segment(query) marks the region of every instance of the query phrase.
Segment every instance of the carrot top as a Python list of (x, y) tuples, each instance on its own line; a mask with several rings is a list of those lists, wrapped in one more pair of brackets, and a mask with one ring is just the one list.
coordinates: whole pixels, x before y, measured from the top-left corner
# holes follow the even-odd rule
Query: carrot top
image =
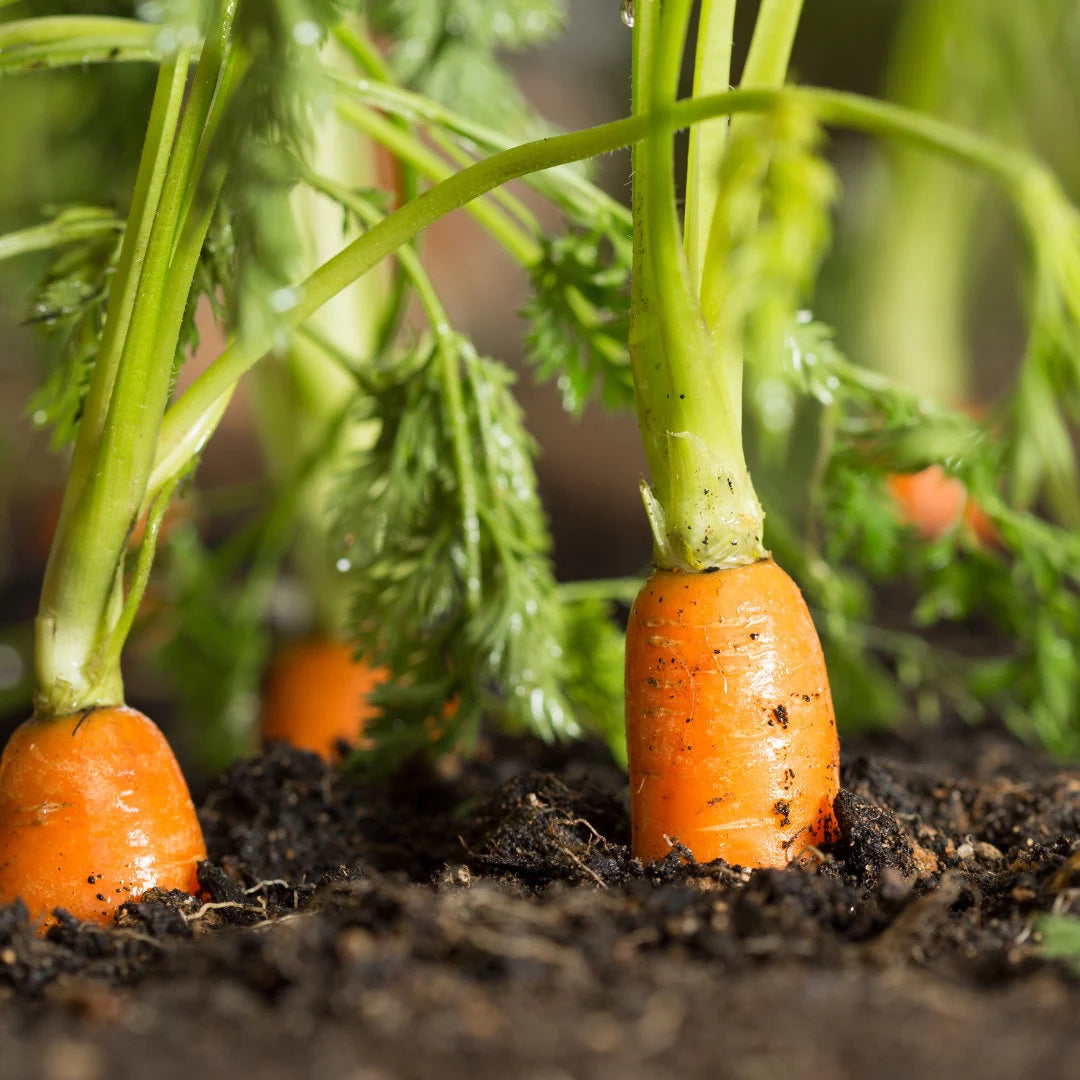
[[(634, 146), (634, 270), (631, 309), (630, 354), (637, 391), (637, 411), (653, 483), (641, 487), (653, 533), (657, 567), (699, 570), (741, 565), (763, 557), (763, 512), (749, 475), (742, 446), (743, 334), (746, 302), (736, 295), (747, 286), (731, 274), (731, 249), (741, 236), (754, 233), (761, 209), (761, 182), (740, 183), (728, 164), (756, 173), (760, 163), (740, 158), (749, 120), (737, 117), (730, 136), (722, 123), (703, 124), (694, 132), (690, 146), (685, 230), (680, 230), (675, 184), (675, 150), (672, 132), (658, 130)], [(645, 0), (634, 7), (634, 115), (663, 114), (675, 103), (692, 6), (687, 0), (663, 3)], [(802, 2), (764, 3), (742, 81), (745, 88), (782, 83)], [(700, 9), (695, 94), (728, 85), (735, 4), (703, 3)], [(761, 139), (768, 133), (751, 126), (750, 136)]]
[[(1079, 217), (1049, 170), (1028, 153), (911, 110), (852, 94), (784, 84), (802, 0), (762, 0), (739, 90), (730, 91), (735, 0), (635, 0), (633, 116), (587, 130), (525, 142), (534, 123), (494, 53), (538, 41), (560, 24), (558, 0), (542, 0), (544, 19), (502, 19), (503, 7), (448, 0), (455, 50), (404, 0), (387, 0), (356, 21), (322, 0), (216, 0), (201, 35), (176, 14), (187, 5), (154, 5), (162, 24), (79, 16), (0, 20), (0, 74), (100, 63), (154, 63), (159, 77), (128, 221), (91, 206), (65, 210), (50, 221), (0, 237), (0, 258), (61, 247), (34, 318), (74, 329), (63, 367), (34, 409), (64, 440), (79, 434), (38, 620), (38, 703), (46, 713), (121, 700), (119, 656), (149, 570), (153, 532), (132, 565), (125, 540), (138, 516), (164, 504), (216, 427), (240, 376), (289, 342), (331, 370), (382, 434), (362, 451), (351, 479), (331, 496), (338, 535), (326, 593), (355, 592), (353, 630), (367, 651), (415, 672), (419, 642), (434, 647), (394, 712), (420, 720), (461, 689), (457, 734), (470, 732), (497, 701), (511, 722), (551, 735), (572, 732), (597, 680), (580, 695), (572, 643), (591, 640), (607, 656), (602, 605), (621, 585), (557, 587), (531, 465), (532, 448), (501, 364), (482, 358), (453, 327), (411, 242), (433, 221), (463, 205), (533, 280), (529, 342), (538, 375), (554, 378), (573, 412), (593, 394), (621, 407), (636, 399), (652, 481), (646, 495), (659, 565), (696, 570), (752, 562), (762, 555), (762, 501), (769, 508), (770, 541), (827, 619), (832, 645), (852, 640), (852, 593), (842, 565), (863, 530), (879, 540), (884, 527), (860, 494), (859, 476), (942, 463), (991, 515), (1018, 572), (1001, 558), (994, 598), (1012, 581), (1007, 617), (1016, 627), (1037, 610), (1041, 631), (994, 686), (1037, 687), (1047, 701), (1079, 701), (1080, 665), (1062, 650), (1077, 622), (1075, 540), (1023, 510), (1047, 493), (1062, 521), (1077, 511), (1068, 419), (1080, 387)], [(822, 124), (903, 141), (989, 175), (1013, 206), (1032, 253), (1032, 343), (1000, 449), (988, 450), (987, 433), (926, 408), (844, 360), (827, 330), (800, 314), (827, 235), (834, 180), (819, 151)], [(340, 122), (380, 145), (403, 165), (395, 208), (306, 153), (318, 104), (331, 103)], [(309, 322), (318, 310), (395, 252), (391, 298), (375, 329), (380, 362), (366, 366)], [(287, 191), (298, 184), (347, 215), (350, 241), (334, 255), (295, 263)], [(191, 339), (194, 302), (205, 292), (234, 335), (216, 361), (172, 402), (173, 376)], [(565, 164), (634, 145), (636, 200), (632, 217)], [(945, 613), (967, 603), (966, 563), (926, 551), (940, 585), (926, 606)], [(796, 414), (821, 408), (820, 439), (792, 468), (778, 467)], [(564, 214), (566, 233), (547, 235), (529, 206), (500, 186), (522, 177)], [(419, 297), (427, 326), (405, 350), (392, 347), (407, 292)], [(693, 95), (675, 100), (692, 11), (699, 12)], [(674, 130), (690, 126), (685, 218), (678, 218)], [(776, 496), (784, 485), (815, 512), (810, 528)], [(1068, 733), (1049, 707), (1038, 726), (1063, 743)], [(65, 301), (86, 280), (95, 287), (70, 317)], [(635, 276), (629, 306), (624, 294), (631, 257)], [(382, 623), (365, 614), (364, 600), (378, 603)], [(332, 408), (318, 422), (331, 428), (343, 414)], [(818, 521), (823, 503), (841, 528)], [(268, 558), (251, 558), (265, 582)], [(449, 94), (468, 74), (470, 93)], [(385, 39), (411, 43), (383, 54)]]

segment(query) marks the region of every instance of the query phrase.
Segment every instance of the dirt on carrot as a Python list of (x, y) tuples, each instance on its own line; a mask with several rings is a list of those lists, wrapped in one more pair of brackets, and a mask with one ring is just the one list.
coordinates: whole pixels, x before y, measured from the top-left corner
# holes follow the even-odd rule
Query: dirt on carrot
[(1080, 849), (1080, 775), (1002, 737), (964, 733), (848, 744), (838, 815), (843, 836), (817, 865), (781, 871), (689, 864), (678, 851), (647, 867), (628, 857), (624, 779), (595, 752), (549, 750), (532, 741), (509, 742), (452, 776), (416, 767), (376, 788), (360, 788), (314, 756), (280, 747), (231, 769), (201, 800), (211, 861), (201, 873), (210, 903), (166, 894), (126, 906), (115, 929), (64, 921), (38, 940), (15, 908), (0, 909), (0, 1022), (5, 1076), (199, 1075), (402, 1077), (663, 1077), (873, 1075), (886, 1079), (1071, 1075), (1079, 1045), (1080, 978), (1040, 955), (1034, 919), (1052, 906), (1077, 910), (1076, 850)]

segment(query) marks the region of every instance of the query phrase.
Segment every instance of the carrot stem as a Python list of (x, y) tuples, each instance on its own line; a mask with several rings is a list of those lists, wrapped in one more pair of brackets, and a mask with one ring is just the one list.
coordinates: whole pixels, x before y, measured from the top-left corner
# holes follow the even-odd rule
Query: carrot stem
[[(342, 97), (337, 107), (340, 116), (359, 131), (387, 148), (400, 160), (406, 161), (432, 180), (439, 182), (453, 175), (455, 169), (441, 157), (413, 135), (371, 110)], [(485, 199), (475, 201), (468, 210), (518, 262), (527, 267), (538, 262), (542, 253), (540, 245), (531, 234), (506, 215), (505, 211)]]
[(49, 250), (81, 240), (123, 231), (123, 221), (115, 217), (112, 212), (104, 209), (92, 211), (77, 209), (60, 215), (54, 220), (8, 233), (0, 236), (0, 261), (30, 253)]
[[(92, 653), (115, 577), (115, 570), (93, 572), (79, 548), (78, 536), (87, 537), (94, 522), (81, 500), (107, 418), (108, 405), (120, 360), (154, 220), (164, 185), (171, 147), (187, 81), (187, 53), (183, 53), (161, 66), (129, 217), (109, 301), (101, 346), (84, 408), (47, 569), (35, 629), (35, 662), (39, 710), (62, 713), (86, 690), (85, 666)], [(100, 694), (118, 704), (124, 695), (118, 670), (103, 673)]]
[[(751, 562), (765, 554), (761, 541), (763, 515), (751, 484), (742, 449), (740, 404), (741, 364), (724, 364), (704, 319), (680, 235), (674, 177), (674, 140), (672, 131), (658, 127), (635, 149), (633, 206), (635, 231), (630, 350), (639, 419), (652, 485), (641, 488), (654, 536), (654, 561), (662, 568), (696, 570)], [(673, 107), (690, 11), (689, 2), (660, 5), (651, 0), (639, 5), (634, 48), (634, 109), (636, 114), (662, 113)]]
[(121, 258), (123, 272), (107, 312), (104, 356), (95, 369), (85, 417), (80, 428), (57, 534), (46, 571), (37, 626), (38, 711), (54, 715), (88, 707), (121, 703), (123, 692), (118, 649), (110, 648), (123, 615), (123, 561), (129, 531), (144, 499), (155, 458), (159, 426), (168, 398), (179, 327), (177, 292), (187, 294), (209, 212), (204, 206), (185, 221), (185, 207), (191, 207), (201, 142), (226, 62), (235, 3), (221, 0), (215, 8), (186, 104), (176, 120), (186, 81), (189, 52), (185, 47), (163, 69), (124, 245), (131, 253)]
[[(699, 290), (704, 270), (708, 235), (718, 196), (721, 164), (728, 131), (728, 122), (719, 120), (698, 124), (691, 129), (688, 155), (684, 237), (694, 284)], [(699, 13), (693, 96), (697, 98), (727, 90), (731, 82), (731, 66), (736, 0), (702, 0)]]
[(68, 15), (27, 18), (0, 25), (0, 75), (104, 62), (149, 61), (162, 61), (163, 51), (160, 44), (161, 28), (151, 24), (121, 17)]
[[(855, 129), (884, 138), (899, 139), (967, 167), (982, 170), (998, 181), (1018, 204), (1034, 176), (1042, 175), (1046, 170), (1031, 156), (937, 119), (851, 93), (814, 88), (786, 87), (735, 91), (681, 101), (657, 113), (644, 112), (592, 128), (533, 141), (505, 150), (453, 175), (394, 212), (317, 269), (298, 288), (299, 302), (284, 315), (287, 326), (299, 326), (320, 306), (435, 221), (513, 178), (613, 151), (632, 144), (660, 128), (674, 130), (720, 116), (768, 111), (788, 101), (811, 108), (822, 123)], [(240, 377), (274, 345), (271, 336), (243, 343), (233, 342), (166, 413), (161, 430), (154, 476), (159, 484), (170, 473), (164, 462), (185, 462), (205, 440), (208, 421)]]

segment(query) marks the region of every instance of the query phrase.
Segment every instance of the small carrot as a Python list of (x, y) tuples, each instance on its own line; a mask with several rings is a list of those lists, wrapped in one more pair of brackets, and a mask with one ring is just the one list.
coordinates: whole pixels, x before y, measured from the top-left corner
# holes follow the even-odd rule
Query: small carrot
[(832, 702), (820, 644), (798, 586), (769, 558), (712, 573), (655, 572), (639, 594), (629, 620), (626, 649), (627, 730), (634, 854), (644, 859), (662, 858), (677, 839), (701, 862), (719, 858), (744, 866), (785, 865), (807, 847), (829, 842), (837, 833), (831, 804), (838, 791), (838, 744)]
[[(746, 283), (733, 283), (750, 265), (729, 251), (732, 238), (755, 229), (762, 198), (758, 189), (727, 205), (726, 142), (744, 147), (761, 135), (733, 121), (729, 129), (702, 129), (691, 136), (683, 231), (679, 227), (672, 133), (659, 130), (633, 148), (634, 253), (629, 344), (639, 424), (651, 480), (641, 488), (653, 535), (655, 572), (639, 594), (630, 615), (626, 640), (626, 721), (634, 856), (647, 860), (665, 856), (677, 840), (699, 861), (724, 860), (749, 867), (784, 867), (803, 851), (835, 838), (839, 747), (832, 701), (820, 643), (799, 588), (769, 557), (763, 543), (764, 516), (748, 471), (742, 441), (743, 351), (746, 346)], [(675, 100), (693, 5), (687, 0), (637, 0), (634, 28), (634, 112), (668, 108)], [(782, 6), (763, 5), (743, 75), (748, 85), (760, 86), (782, 74), (794, 27)], [(729, 83), (730, 38), (702, 4), (696, 93)]]
[(329, 760), (338, 758), (340, 744), (363, 745), (364, 724), (377, 712), (366, 696), (387, 678), (385, 670), (355, 659), (350, 646), (326, 637), (315, 637), (294, 642), (283, 648), (271, 662), (264, 685), (260, 726), (264, 741), (285, 741), (296, 747), (312, 751)]
[(927, 540), (938, 540), (960, 525), (987, 547), (1001, 546), (1001, 538), (991, 520), (977, 503), (972, 499), (963, 483), (958, 479), (949, 475), (938, 465), (932, 465), (917, 472), (890, 475), (887, 479), (888, 488), (902, 522), (912, 526), (920, 537)]
[(893, 474), (887, 478), (887, 484), (901, 521), (913, 527), (920, 537), (926, 539), (938, 539), (954, 528), (962, 519), (967, 499), (967, 492), (961, 481), (946, 474), (940, 466), (933, 465), (917, 472)]
[(198, 892), (197, 864), (207, 858), (203, 838), (185, 780), (163, 734), (144, 714), (125, 706), (91, 708), (67, 716), (31, 718), (14, 731), (0, 759), (0, 904), (22, 899), (42, 930), (52, 921), (53, 908), (62, 908), (81, 919), (107, 923), (122, 903), (140, 898), (149, 888)]

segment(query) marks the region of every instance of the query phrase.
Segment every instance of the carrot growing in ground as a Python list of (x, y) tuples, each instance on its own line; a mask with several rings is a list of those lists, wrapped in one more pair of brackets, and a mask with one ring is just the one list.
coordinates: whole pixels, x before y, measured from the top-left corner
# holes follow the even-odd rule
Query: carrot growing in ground
[[(746, 643), (720, 635), (704, 657), (758, 709), (738, 716), (759, 747), (790, 754), (782, 769), (766, 765), (752, 791), (716, 791), (687, 808), (670, 777), (702, 756), (663, 701), (646, 696), (665, 678), (676, 695), (707, 672), (700, 662), (673, 676), (653, 673), (694, 626), (694, 614), (650, 611), (644, 596), (631, 629), (631, 727), (636, 791), (658, 781), (657, 814), (674, 807), (681, 817), (637, 819), (643, 836), (680, 838), (705, 858), (691, 832), (705, 821), (707, 836), (756, 831), (761, 863), (785, 859), (828, 833), (836, 763), (827, 690), (796, 594), (764, 554), (760, 510), (741, 455), (740, 405), (746, 301), (731, 270), (737, 241), (756, 234), (758, 186), (737, 187), (763, 129), (739, 120), (728, 144), (721, 124), (696, 138), (685, 243), (677, 232), (669, 128), (753, 111), (797, 130), (807, 115), (909, 140), (989, 170), (1012, 196), (1036, 245), (1046, 317), (1067, 314), (1053, 328), (1073, 329), (1080, 301), (1061, 284), (1078, 281), (1071, 232), (1076, 216), (1038, 163), (935, 121), (850, 95), (769, 86), (781, 78), (799, 4), (765, 2), (742, 91), (709, 93), (729, 81), (724, 65), (699, 66), (699, 97), (673, 102), (689, 3), (642, 6), (636, 38), (636, 115), (601, 127), (510, 147), (436, 182), (425, 195), (384, 216), (296, 287), (235, 289), (237, 336), (190, 388), (165, 410), (178, 335), (199, 273), (213, 271), (215, 244), (205, 244), (210, 211), (219, 194), (236, 251), (270, 234), (276, 218), (237, 234), (252, 192), (221, 185), (212, 138), (246, 65), (259, 50), (267, 5), (241, 4), (250, 31), (236, 52), (221, 48), (234, 5), (220, 3), (174, 138), (175, 119), (185, 98), (186, 60), (166, 57), (146, 167), (108, 295), (121, 314), (107, 319), (87, 400), (76, 400), (80, 434), (38, 623), (39, 712), (58, 717), (122, 702), (118, 657), (148, 572), (157, 527), (149, 528), (131, 582), (123, 571), (127, 533), (150, 505), (158, 521), (171, 487), (188, 468), (222, 415), (237, 380), (333, 296), (408, 242), (435, 219), (513, 179), (646, 139), (637, 154), (632, 356), (638, 404), (654, 485), (647, 499), (662, 573), (699, 589), (784, 602), (788, 616), (746, 604), (741, 616), (761, 617), (762, 629), (746, 627)], [(570, 688), (566, 610), (551, 573), (529, 448), (505, 370), (453, 331), (427, 281), (415, 278), (432, 333), (361, 377), (381, 433), (354, 473), (355, 547), (363, 573), (358, 596), (383, 615), (357, 627), (376, 655), (406, 675), (391, 728), (416, 731), (456, 693), (461, 705), (445, 735), (468, 735), (496, 707), (513, 722), (549, 736), (580, 730)], [(516, 224), (497, 225), (563, 306), (547, 312), (545, 338), (564, 320), (594, 348), (586, 369), (568, 383), (618, 382), (619, 362), (597, 309), (584, 250), (574, 253), (571, 278), (559, 277), (563, 245), (520, 244)], [(57, 40), (54, 23), (33, 43), (33, 27), (19, 27), (14, 39), (34, 44), (15, 64), (151, 56), (167, 36), (124, 20), (117, 45), (98, 32), (93, 52)], [(341, 82), (340, 96), (378, 108), (399, 108), (494, 150), (503, 139), (387, 85)], [(856, 379), (834, 356), (819, 368), (839, 388), (877, 406), (883, 392)], [(717, 56), (731, 4), (703, 4), (702, 55)], [(1060, 540), (994, 509), (1041, 559)], [(247, 140), (246, 127), (231, 122), (220, 147), (274, 149), (274, 139)], [(566, 175), (550, 184), (578, 208), (598, 204)], [(38, 230), (0, 239), (0, 252), (43, 243)], [(714, 743), (722, 731), (692, 705), (687, 717)], [(739, 663), (744, 648), (765, 675), (751, 688)], [(813, 663), (793, 684), (784, 667), (785, 648), (791, 663)], [(422, 158), (423, 144), (391, 131), (387, 136)], [(700, 597), (689, 608), (713, 620), (717, 605)], [(710, 818), (728, 798), (744, 816)], [(361, 107), (359, 120), (373, 130), (381, 126)], [(0, 32), (0, 71), (9, 62)], [(1050, 352), (1036, 371), (1049, 378)], [(1061, 580), (1052, 565), (1039, 581)], [(1049, 631), (1065, 623), (1054, 608)]]
[[(679, 234), (675, 188), (673, 136), (662, 131), (634, 148), (634, 262), (630, 343), (639, 419), (652, 481), (642, 489), (653, 533), (655, 571), (636, 599), (629, 619), (626, 647), (626, 719), (634, 854), (645, 859), (662, 858), (677, 840), (701, 862), (719, 858), (747, 866), (781, 866), (837, 834), (832, 804), (838, 789), (838, 741), (828, 680), (817, 634), (799, 590), (763, 547), (763, 515), (747, 471), (741, 443), (742, 340), (724, 323), (725, 257), (731, 218), (722, 187), (725, 132), (716, 124), (695, 131), (690, 152), (685, 241)], [(634, 27), (634, 111), (662, 110), (673, 104), (691, 6), (688, 0), (639, 0)], [(782, 81), (801, 4), (764, 3), (742, 85)], [(727, 83), (734, 4), (702, 4), (696, 91)], [(736, 123), (730, 141), (754, 136)], [(760, 210), (752, 202), (740, 211), (754, 220)]]
[[(0, 903), (24, 898), (34, 919), (45, 923), (57, 905), (82, 918), (108, 921), (118, 904), (153, 887), (194, 891), (205, 847), (186, 785), (168, 745), (149, 719), (125, 706), (120, 656), (147, 585), (158, 535), (171, 495), (225, 410), (227, 393), (180, 428), (180, 445), (163, 443), (160, 432), (176, 371), (189, 345), (196, 302), (204, 291), (216, 298), (224, 285), (216, 275), (229, 265), (229, 297), (244, 300), (240, 333), (268, 333), (265, 259), (250, 250), (252, 219), (274, 195), (273, 147), (289, 144), (298, 115), (297, 44), (278, 13), (220, 0), (212, 6), (194, 70), (190, 29), (183, 36), (131, 20), (85, 18), (25, 20), (0, 26), (0, 70), (17, 71), (73, 62), (78, 42), (92, 40), (83, 62), (158, 59), (160, 66), (129, 215), (119, 245), (114, 232), (79, 236), (62, 226), (17, 234), (13, 252), (82, 243), (76, 274), (64, 295), (89, 295), (73, 312), (79, 330), (45, 417), (72, 430), (75, 444), (35, 625), (35, 716), (14, 734), (0, 762)], [(127, 565), (129, 536), (149, 514), (133, 567)], [(220, 221), (209, 253), (203, 250), (216, 213)], [(170, 41), (176, 51), (157, 54)]]
[[(155, 500), (133, 576), (125, 581), (124, 556), (129, 534), (144, 509), (157, 429), (168, 394), (175, 346), (166, 343), (175, 304), (162, 304), (184, 187), (179, 181), (190, 164), (192, 126), (204, 124), (223, 58), (215, 48), (205, 50), (191, 104), (177, 130), (191, 54), (185, 46), (161, 66), (130, 217), (118, 258), (97, 358), (77, 437), (36, 621), (35, 660), (37, 683), (34, 717), (15, 732), (0, 761), (0, 902), (24, 899), (34, 920), (44, 920), (59, 905), (80, 918), (109, 921), (118, 904), (154, 887), (196, 890), (196, 866), (206, 853), (186, 784), (166, 742), (149, 718), (124, 706), (119, 654), (148, 579), (153, 549), (175, 480)], [(182, 317), (189, 286), (184, 286), (178, 316)]]

